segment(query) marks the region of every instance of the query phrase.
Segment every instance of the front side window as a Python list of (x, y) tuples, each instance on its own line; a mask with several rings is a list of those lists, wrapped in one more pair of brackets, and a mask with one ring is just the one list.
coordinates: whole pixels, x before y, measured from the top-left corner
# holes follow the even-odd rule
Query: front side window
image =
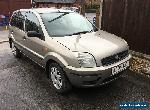
[(26, 32), (30, 31), (34, 31), (37, 32), (38, 36), (34, 36), (42, 40), (46, 40), (45, 39), (42, 29), (40, 25), (40, 23), (38, 19), (34, 13), (29, 11), (30, 12), (26, 12), (26, 16), (25, 25), (25, 30)]
[(41, 15), (41, 16), (48, 32), (50, 36), (55, 37), (59, 37), (68, 36), (66, 35), (70, 36), (74, 34), (74, 35), (81, 32), (85, 32), (85, 33), (87, 32), (96, 31), (97, 29), (94, 25), (90, 23), (87, 19), (80, 15), (76, 13), (44, 13), (42, 14)]
[(31, 12), (27, 12), (26, 15), (26, 21), (25, 22), (26, 26), (25, 24), (26, 30), (26, 32), (31, 31), (37, 31), (35, 32), (39, 33), (39, 25), (40, 25), (38, 20), (36, 16)]

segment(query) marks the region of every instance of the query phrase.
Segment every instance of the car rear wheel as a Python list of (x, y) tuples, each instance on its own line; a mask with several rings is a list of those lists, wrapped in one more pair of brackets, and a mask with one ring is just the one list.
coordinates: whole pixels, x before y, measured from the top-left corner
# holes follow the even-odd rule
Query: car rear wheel
[(53, 85), (53, 87), (57, 92), (62, 93), (66, 93), (70, 91), (72, 87), (70, 83), (65, 74), (65, 73), (61, 67), (56, 63), (51, 63), (49, 66), (49, 75), (50, 81)]
[(11, 44), (11, 48), (13, 55), (17, 58), (21, 58), (22, 54), (19, 49), (15, 46), (13, 42)]

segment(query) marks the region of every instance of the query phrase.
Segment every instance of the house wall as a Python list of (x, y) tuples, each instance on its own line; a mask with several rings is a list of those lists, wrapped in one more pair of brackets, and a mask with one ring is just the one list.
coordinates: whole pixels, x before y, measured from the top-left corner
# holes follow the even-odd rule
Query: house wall
[(78, 7), (80, 10), (80, 12), (83, 16), (85, 12), (85, 4), (81, 4), (81, 0), (76, 0), (76, 2), (72, 4), (70, 3), (49, 3), (37, 2), (35, 6), (41, 8), (45, 7), (43, 8), (50, 7), (48, 8), (52, 7), (56, 7), (58, 8), (65, 7)]
[[(23, 8), (21, 9), (27, 8), (31, 8), (31, 0), (0, 0), (0, 25), (1, 23), (4, 24), (4, 22), (8, 24), (10, 16), (12, 15), (13, 11), (17, 10)], [(6, 18), (2, 18), (1, 14), (2, 15), (8, 17)]]
[(61, 4), (57, 3), (59, 4), (51, 3), (36, 3), (36, 7), (42, 8), (45, 7), (50, 7), (48, 8), (53, 7), (59, 7), (57, 8), (66, 7), (72, 7), (74, 5), (72, 4), (67, 4), (63, 3), (65, 4)]
[(36, 3), (36, 7), (41, 7), (39, 8), (46, 7), (59, 7), (57, 8), (66, 7), (81, 7), (81, 5), (80, 0), (76, 0), (76, 2), (72, 4), (70, 3), (50, 3), (38, 2)]
[(23, 8), (31, 8), (31, 0), (0, 0), (0, 15), (10, 16), (11, 15), (13, 11)]

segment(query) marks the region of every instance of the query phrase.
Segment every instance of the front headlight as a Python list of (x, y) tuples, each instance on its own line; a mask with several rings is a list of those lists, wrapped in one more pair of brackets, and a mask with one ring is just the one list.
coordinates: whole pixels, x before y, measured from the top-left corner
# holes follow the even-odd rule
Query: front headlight
[(96, 63), (94, 58), (91, 54), (87, 53), (77, 52), (75, 52), (75, 54), (81, 67), (87, 68), (90, 67), (88, 68), (92, 67), (96, 67)]

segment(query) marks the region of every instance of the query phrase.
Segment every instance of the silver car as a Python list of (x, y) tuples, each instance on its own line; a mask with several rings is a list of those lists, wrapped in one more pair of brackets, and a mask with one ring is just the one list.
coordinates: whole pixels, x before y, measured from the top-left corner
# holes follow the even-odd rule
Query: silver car
[(110, 82), (119, 77), (124, 71), (128, 69), (130, 65), (129, 60), (131, 59), (131, 55), (129, 53), (129, 47), (126, 41), (121, 38), (114, 35), (98, 29), (91, 23), (85, 18), (81, 15), (72, 11), (62, 9), (42, 8), (38, 8), (36, 9), (21, 9), (14, 12), (11, 18), (9, 26), (9, 40), (10, 46), (15, 57), (20, 58), (24, 54), (32, 60), (44, 68), (46, 72), (50, 82), (52, 83), (55, 90), (60, 93), (64, 93), (69, 91), (73, 86), (82, 87), (93, 87), (102, 85)]

